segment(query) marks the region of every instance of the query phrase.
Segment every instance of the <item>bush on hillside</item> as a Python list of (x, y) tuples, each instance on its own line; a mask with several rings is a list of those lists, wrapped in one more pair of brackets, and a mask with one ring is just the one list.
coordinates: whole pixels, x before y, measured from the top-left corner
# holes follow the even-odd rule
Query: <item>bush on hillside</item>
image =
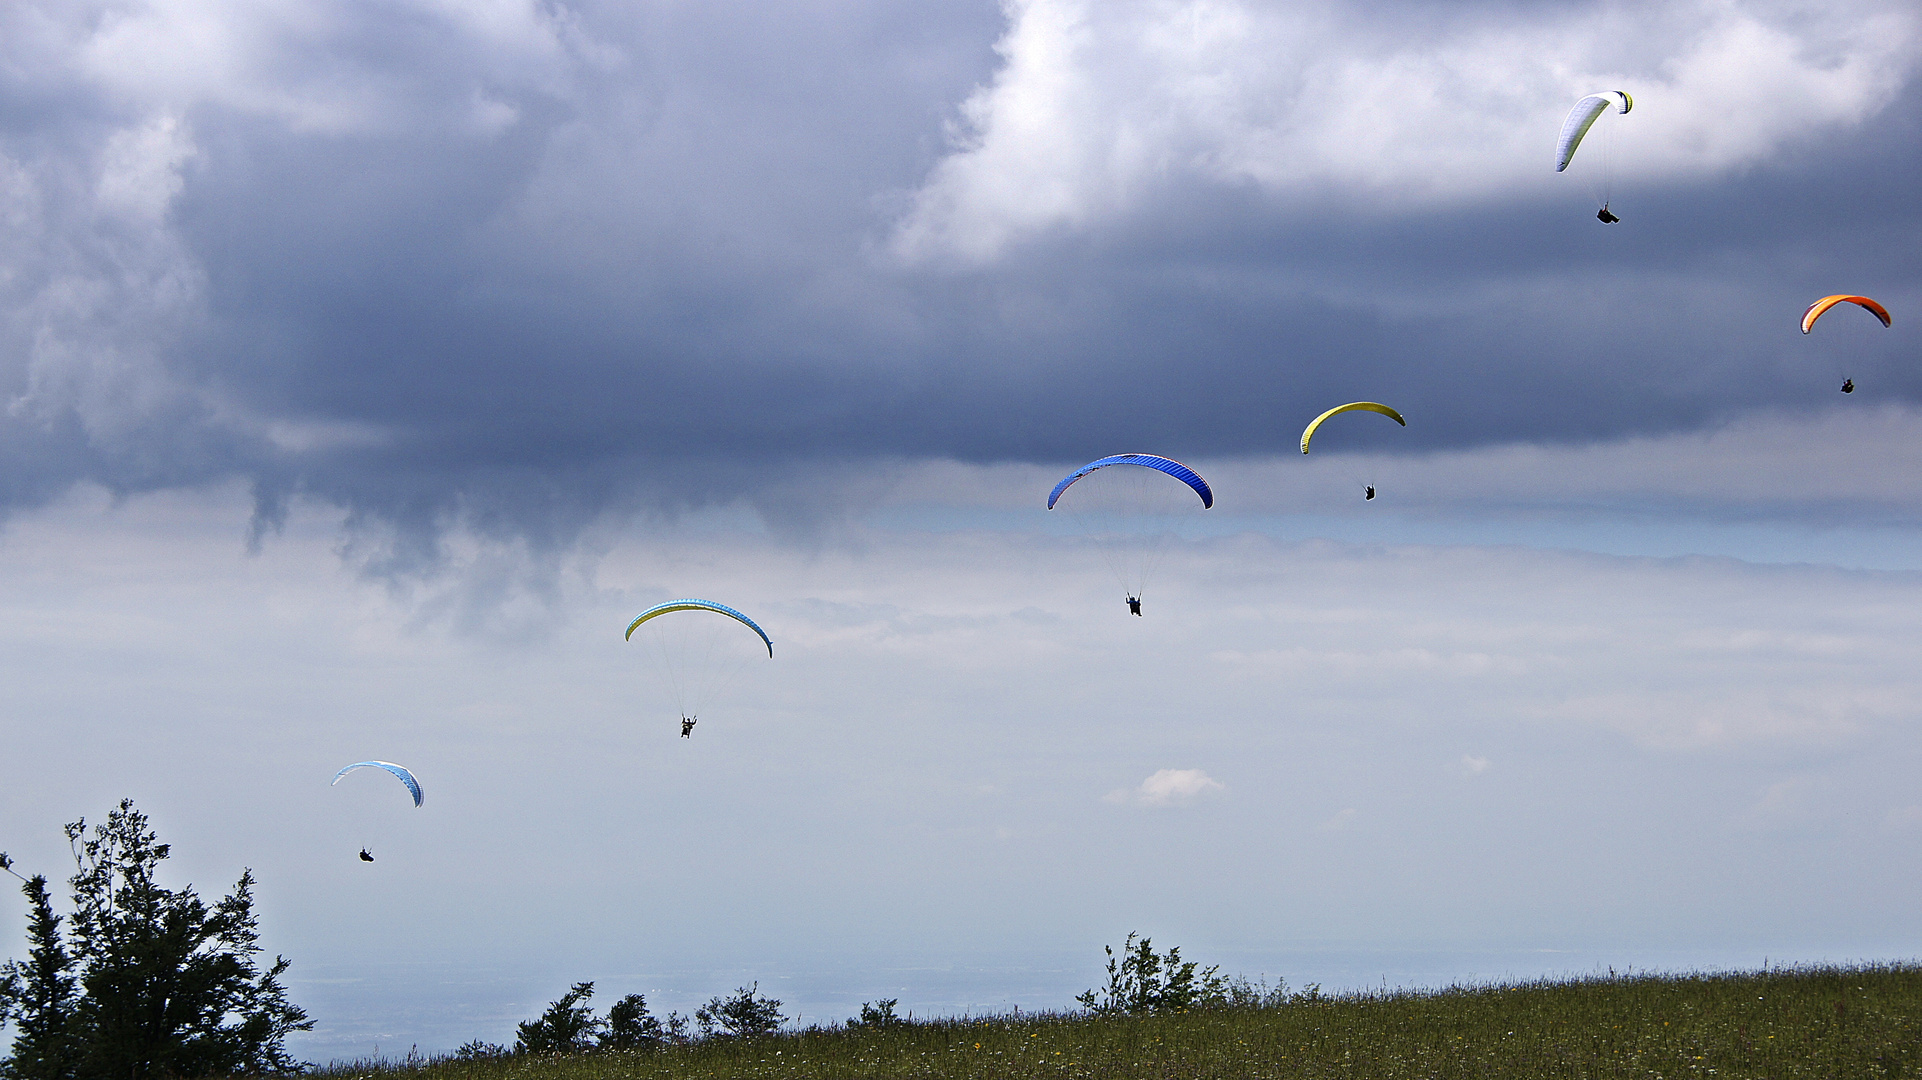
[(861, 1005), (859, 1017), (850, 1019), (845, 1026), (853, 1029), (890, 1027), (910, 1023), (908, 1019), (898, 1016), (895, 1010), (899, 1002), (899, 998), (891, 998), (873, 1002), (866, 1002)]
[(460, 1061), (512, 1054), (545, 1056), (566, 1055), (605, 1050), (624, 1051), (648, 1050), (689, 1042), (687, 1017), (671, 1012), (665, 1019), (652, 1016), (642, 994), (628, 994), (611, 1006), (606, 1017), (596, 1017), (592, 1007), (586, 1003), (593, 993), (593, 982), (581, 982), (551, 1005), (541, 1017), (519, 1024), (517, 1042), (511, 1051), (476, 1040), (455, 1053)]
[(1228, 979), (1218, 975), (1218, 965), (1197, 972), (1198, 962), (1181, 960), (1178, 946), (1159, 956), (1151, 949), (1151, 940), (1144, 937), (1136, 944), (1136, 933), (1129, 933), (1119, 958), (1111, 947), (1105, 947), (1109, 985), (1103, 993), (1090, 989), (1076, 999), (1085, 1009), (1100, 1015), (1166, 1012), (1235, 1004)]
[(542, 1017), (518, 1024), (518, 1038), (513, 1051), (518, 1054), (550, 1055), (579, 1053), (593, 1048), (597, 1042), (597, 1037), (606, 1026), (606, 1021), (595, 1017), (591, 1006), (583, 1003), (592, 996), (594, 984), (590, 981), (575, 984), (570, 991), (552, 1003)]
[(726, 998), (716, 996), (695, 1012), (695, 1017), (701, 1027), (703, 1038), (718, 1034), (737, 1037), (749, 1037), (770, 1034), (779, 1028), (786, 1018), (780, 1011), (781, 1002), (758, 994), (758, 982), (750, 987), (738, 988), (733, 996)]
[[(607, 1031), (599, 1043), (602, 1049), (623, 1050), (654, 1049), (674, 1041), (681, 1041), (675, 1037), (682, 1033), (663, 1024), (662, 1020), (650, 1014), (642, 994), (629, 994), (610, 1007), (607, 1019)], [(672, 1016), (677, 1028), (684, 1029), (685, 1021), (677, 1016)]]
[(508, 1048), (499, 1044), (489, 1043), (479, 1039), (474, 1039), (460, 1046), (450, 1055), (449, 1060), (463, 1062), (488, 1061), (509, 1056), (511, 1052)]

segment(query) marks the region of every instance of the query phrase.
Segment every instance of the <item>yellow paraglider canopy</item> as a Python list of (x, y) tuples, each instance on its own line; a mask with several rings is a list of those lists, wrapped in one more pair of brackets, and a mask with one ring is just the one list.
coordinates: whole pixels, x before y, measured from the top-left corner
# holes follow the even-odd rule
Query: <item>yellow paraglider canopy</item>
[(1309, 452), (1311, 438), (1319, 426), (1325, 421), (1338, 414), (1350, 411), (1360, 410), (1376, 412), (1389, 417), (1405, 427), (1407, 422), (1395, 409), (1383, 404), (1363, 401), (1344, 404), (1328, 410), (1317, 417), (1307, 426), (1302, 435), (1300, 445), (1301, 452), (1305, 454)]

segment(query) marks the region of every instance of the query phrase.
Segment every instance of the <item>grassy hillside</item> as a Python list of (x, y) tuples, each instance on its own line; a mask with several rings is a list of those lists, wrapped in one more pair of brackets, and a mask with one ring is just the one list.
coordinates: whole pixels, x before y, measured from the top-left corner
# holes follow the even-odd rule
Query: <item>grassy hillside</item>
[(1624, 977), (1413, 994), (1365, 994), (1263, 1008), (1124, 1017), (1044, 1016), (922, 1023), (872, 1030), (811, 1030), (751, 1040), (704, 1042), (652, 1052), (434, 1063), (412, 1067), (365, 1065), (324, 1070), (331, 1077), (500, 1078), (646, 1078), (1065, 1077), (1488, 1078), (1849, 1078), (1922, 1076), (1922, 965), (1876, 965), (1692, 977)]

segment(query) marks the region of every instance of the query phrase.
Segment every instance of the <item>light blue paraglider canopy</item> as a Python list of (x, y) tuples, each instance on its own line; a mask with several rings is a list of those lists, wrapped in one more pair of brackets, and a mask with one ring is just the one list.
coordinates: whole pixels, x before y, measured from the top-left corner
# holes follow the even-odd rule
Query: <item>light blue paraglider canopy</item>
[(630, 641), (634, 631), (644, 623), (656, 617), (676, 611), (695, 610), (713, 611), (737, 620), (755, 632), (765, 642), (770, 659), (773, 655), (771, 639), (761, 627), (746, 615), (730, 607), (706, 600), (691, 598), (684, 598), (663, 603), (646, 610), (636, 617), (627, 628), (625, 638)]
[(1204, 509), (1212, 507), (1213, 497), (1211, 488), (1199, 474), (1179, 462), (1155, 455), (1132, 453), (1106, 457), (1087, 464), (1059, 482), (1050, 494), (1047, 505), (1051, 511), (1066, 489), (1081, 478), (1099, 469), (1117, 465), (1134, 465), (1164, 472), (1191, 487), (1201, 499)]
[(393, 775), (403, 783), (411, 794), (415, 805), (420, 807), (425, 799), (422, 788), (412, 773), (403, 766), (390, 762), (371, 760), (348, 765), (337, 773), (330, 784), (336, 784), (351, 771), (365, 767), (373, 767), (385, 770)]

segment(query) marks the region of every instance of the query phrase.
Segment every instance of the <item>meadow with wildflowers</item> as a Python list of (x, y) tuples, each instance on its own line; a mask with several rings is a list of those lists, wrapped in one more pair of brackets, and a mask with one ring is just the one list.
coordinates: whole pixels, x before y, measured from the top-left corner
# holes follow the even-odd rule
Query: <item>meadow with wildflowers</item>
[(1414, 992), (1268, 994), (1251, 1003), (1132, 1013), (1081, 1012), (807, 1028), (748, 1038), (706, 1038), (639, 1051), (601, 1051), (563, 1056), (509, 1055), (331, 1066), (318, 1075), (341, 1080), (468, 1080), (630, 1078), (1042, 1078), (1418, 1078), (1770, 1078), (1908, 1077), (1922, 1075), (1922, 964), (1882, 963), (1857, 966), (1779, 968), (1747, 973), (1607, 976)]

